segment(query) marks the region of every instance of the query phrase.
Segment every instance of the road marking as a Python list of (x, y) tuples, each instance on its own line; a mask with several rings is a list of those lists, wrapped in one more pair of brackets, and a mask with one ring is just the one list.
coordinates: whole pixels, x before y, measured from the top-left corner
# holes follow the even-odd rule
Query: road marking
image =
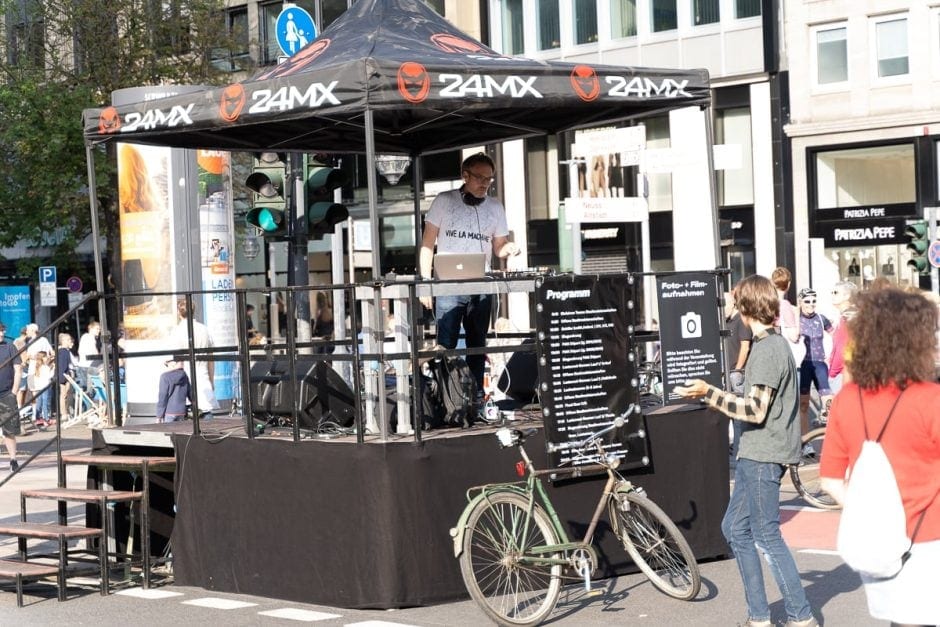
[(807, 506), (785, 505), (781, 505), (779, 510), (796, 511), (806, 512), (823, 513), (837, 510), (829, 510)]
[(294, 608), (284, 608), (280, 609), (257, 612), (259, 615), (306, 622), (312, 622), (324, 620), (328, 620), (341, 617), (341, 615), (305, 610)]
[(345, 627), (418, 627), (412, 625), (400, 623), (396, 623), (384, 621), (377, 621), (374, 620), (370, 621), (366, 621), (354, 623), (348, 623), (343, 626)]
[(145, 599), (160, 599), (178, 596), (183, 596), (183, 593), (166, 590), (154, 589), (131, 588), (129, 589), (120, 590), (114, 593), (116, 594)]
[(803, 553), (813, 554), (820, 555), (839, 556), (838, 552), (834, 550), (816, 549), (798, 549), (798, 552)]
[(188, 601), (183, 601), (182, 604), (185, 604), (215, 609), (230, 610), (256, 606), (259, 604), (219, 598), (202, 598)]

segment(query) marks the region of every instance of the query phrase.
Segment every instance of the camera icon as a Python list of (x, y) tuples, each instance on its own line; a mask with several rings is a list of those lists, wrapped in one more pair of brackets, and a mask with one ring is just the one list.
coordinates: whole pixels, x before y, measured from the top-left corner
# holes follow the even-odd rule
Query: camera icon
[(681, 333), (681, 338), (697, 338), (702, 337), (702, 332), (701, 315), (695, 312), (690, 311), (680, 317)]

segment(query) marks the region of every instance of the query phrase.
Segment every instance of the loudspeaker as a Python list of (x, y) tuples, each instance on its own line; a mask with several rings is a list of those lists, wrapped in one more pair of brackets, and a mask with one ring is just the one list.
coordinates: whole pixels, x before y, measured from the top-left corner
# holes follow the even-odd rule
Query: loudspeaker
[(294, 393), (294, 381), (289, 372), (289, 364), (286, 359), (269, 361), (260, 361), (253, 364), (249, 374), (252, 394), (251, 413), (266, 416), (291, 417), (295, 404), (297, 408), (300, 428), (316, 430), (326, 423), (334, 423), (347, 429), (355, 423), (355, 398), (352, 391), (342, 378), (324, 361), (296, 360), (298, 394)]
[[(508, 360), (497, 384), (498, 389), (511, 398), (525, 405), (537, 403), (538, 366), (536, 353), (531, 351), (513, 353)], [(524, 340), (523, 345), (532, 344), (534, 340)]]

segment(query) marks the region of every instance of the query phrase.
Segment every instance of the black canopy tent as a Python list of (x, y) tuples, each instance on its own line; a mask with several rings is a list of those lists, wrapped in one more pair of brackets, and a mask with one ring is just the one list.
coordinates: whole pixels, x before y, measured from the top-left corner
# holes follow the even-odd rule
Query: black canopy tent
[[(370, 164), (376, 152), (418, 155), (568, 130), (690, 106), (708, 105), (709, 83), (706, 70), (671, 70), (550, 62), (502, 55), (467, 36), (419, 0), (361, 0), (289, 60), (237, 84), (119, 107), (89, 109), (84, 112), (84, 134), (89, 144), (115, 140), (179, 147), (240, 151), (264, 150), (349, 153), (365, 153)], [(374, 202), (374, 172), (369, 167), (370, 213), (373, 224), (373, 241), (379, 241)], [(373, 272), (379, 272), (377, 249), (373, 254)]]
[[(639, 68), (542, 61), (501, 55), (465, 34), (419, 0), (361, 0), (289, 60), (239, 83), (125, 106), (87, 109), (83, 115), (91, 190), (95, 189), (92, 148), (102, 142), (123, 141), (181, 148), (250, 151), (365, 153), (367, 162), (374, 163), (376, 153), (408, 154), (417, 167), (419, 155), (538, 135), (550, 134), (692, 106), (707, 107), (710, 97), (707, 71)], [(380, 242), (375, 168), (367, 168), (372, 242)], [(381, 268), (378, 246), (372, 246), (373, 277), (377, 278)], [(95, 250), (98, 290), (104, 285), (100, 254)], [(92, 195), (93, 242), (98, 243), (97, 209)], [(420, 171), (416, 166), (415, 189), (420, 189)], [(420, 193), (415, 196), (415, 212), (420, 213)]]
[(364, 152), (368, 141), (366, 114), (371, 112), (375, 150), (385, 153), (420, 154), (567, 130), (692, 105), (706, 105), (709, 101), (708, 76), (706, 70), (671, 70), (550, 62), (501, 55), (466, 35), (418, 0), (361, 0), (290, 60), (238, 83), (201, 92), (119, 107), (87, 110), (84, 115), (85, 136), (91, 143), (116, 139), (177, 147), (246, 151), (269, 148), (284, 151)]

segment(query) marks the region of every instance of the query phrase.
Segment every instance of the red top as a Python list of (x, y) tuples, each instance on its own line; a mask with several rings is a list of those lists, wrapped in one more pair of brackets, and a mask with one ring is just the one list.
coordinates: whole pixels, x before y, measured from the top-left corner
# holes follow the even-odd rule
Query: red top
[[(900, 401), (881, 440), (882, 446), (893, 468), (907, 516), (908, 534), (912, 534), (921, 512), (934, 500), (924, 519), (916, 539), (918, 543), (940, 539), (940, 496), (934, 499), (940, 489), (940, 385), (933, 383), (916, 383), (908, 387)], [(860, 454), (864, 436), (857, 384), (851, 383), (844, 386), (832, 403), (820, 464), (820, 476), (841, 479)], [(873, 440), (877, 437), (899, 392), (897, 387), (891, 386), (872, 391), (863, 391), (862, 395), (869, 438)]]
[(844, 368), (844, 352), (848, 339), (848, 327), (846, 319), (841, 317), (832, 335), (831, 362), (829, 368), (829, 374), (830, 378), (835, 377), (841, 373)]

